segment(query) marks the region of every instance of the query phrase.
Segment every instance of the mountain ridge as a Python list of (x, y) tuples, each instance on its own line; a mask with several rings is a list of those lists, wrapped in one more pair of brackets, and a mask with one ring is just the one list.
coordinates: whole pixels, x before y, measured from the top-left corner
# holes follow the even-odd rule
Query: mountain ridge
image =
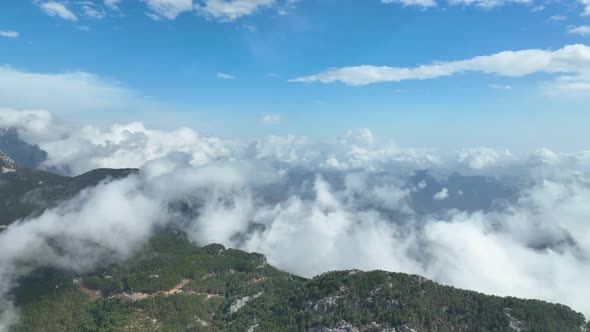
[(103, 181), (119, 179), (138, 172), (138, 169), (96, 169), (74, 177), (64, 176), (41, 170), (21, 166), (13, 160), (7, 154), (0, 150), (0, 225), (7, 225), (20, 218), (29, 217), (40, 214), (46, 209), (54, 206), (58, 203), (73, 197), (83, 189), (94, 186)]
[[(280, 331), (291, 330), (321, 332), (372, 331), (588, 331), (588, 325), (583, 315), (565, 306), (542, 301), (493, 296), (442, 285), (420, 276), (394, 272), (349, 270), (325, 272), (310, 279), (299, 277), (279, 270), (267, 263), (264, 255), (227, 248), (217, 243), (201, 247), (194, 246), (181, 231), (160, 231), (132, 258), (82, 274), (64, 270), (42, 269), (23, 279), (13, 294), (21, 308), (22, 318), (13, 331), (39, 330), (39, 326), (59, 326), (58, 330), (185, 331)], [(56, 320), (55, 313), (60, 313), (62, 319)]]

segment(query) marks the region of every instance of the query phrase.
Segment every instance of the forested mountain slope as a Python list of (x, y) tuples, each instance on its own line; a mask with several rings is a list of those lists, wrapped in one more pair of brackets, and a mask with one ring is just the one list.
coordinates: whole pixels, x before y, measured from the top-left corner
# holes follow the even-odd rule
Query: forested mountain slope
[(43, 269), (22, 280), (19, 288), (13, 292), (17, 305), (22, 308), (20, 321), (14, 331), (293, 331), (585, 331), (588, 327), (583, 316), (565, 306), (539, 301), (497, 297), (440, 285), (419, 276), (379, 271), (364, 272), (355, 270), (324, 273), (311, 279), (302, 278), (278, 270), (267, 263), (263, 255), (230, 249), (214, 244), (199, 248), (192, 245), (183, 233), (175, 231), (162, 231), (132, 259), (82, 275), (55, 269)]

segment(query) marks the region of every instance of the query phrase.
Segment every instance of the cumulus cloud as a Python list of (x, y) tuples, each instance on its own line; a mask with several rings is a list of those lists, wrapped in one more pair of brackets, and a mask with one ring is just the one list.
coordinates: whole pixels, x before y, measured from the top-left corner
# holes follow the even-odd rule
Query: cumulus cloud
[(427, 168), (440, 163), (439, 157), (427, 151), (401, 148), (393, 144), (377, 145), (371, 131), (367, 129), (351, 130), (331, 144), (315, 145), (307, 138), (290, 135), (284, 136), (274, 136), (245, 142), (223, 139), (197, 132), (189, 128), (182, 128), (170, 131), (148, 129), (141, 122), (118, 124), (109, 127), (91, 126), (75, 126), (67, 123), (46, 111), (22, 111), (11, 109), (0, 109), (0, 127), (16, 127), (25, 138), (49, 152), (50, 158), (43, 164), (47, 168), (74, 175), (100, 167), (140, 167), (149, 161), (163, 157), (170, 153), (180, 152), (189, 154), (192, 165), (200, 165), (217, 160), (229, 160), (233, 158), (248, 156), (263, 160), (271, 160), (289, 164), (293, 167), (315, 165), (333, 166), (325, 161), (336, 157), (340, 162), (340, 166), (348, 169), (369, 168), (376, 171), (394, 166), (401, 170)]
[(7, 66), (0, 66), (0, 107), (8, 107), (26, 109), (45, 109), (59, 113), (90, 111), (97, 111), (102, 112), (107, 111), (136, 109), (140, 106), (148, 106), (146, 101), (135, 92), (114, 81), (110, 81), (96, 75), (84, 71), (59, 73), (41, 73), (24, 71)]
[(58, 2), (54, 1), (44, 2), (39, 4), (40, 8), (49, 16), (56, 16), (66, 20), (77, 22), (79, 18), (67, 7), (65, 3)]
[(148, 130), (140, 123), (133, 123), (125, 125), (116, 125), (105, 131), (92, 127), (85, 127), (79, 132), (66, 139), (40, 145), (42, 148), (57, 157), (46, 160), (44, 166), (50, 169), (55, 169), (67, 174), (79, 174), (94, 168), (138, 167), (149, 161), (162, 157), (172, 151), (177, 151), (189, 153), (191, 163), (195, 165), (201, 164), (226, 156), (226, 149), (219, 139), (203, 136), (187, 128), (183, 128), (170, 132), (164, 132)]
[(339, 139), (340, 143), (345, 144), (350, 144), (363, 146), (372, 144), (375, 140), (374, 136), (371, 130), (367, 128), (362, 128), (355, 130), (348, 130), (345, 135)]
[(18, 38), (20, 35), (20, 33), (15, 31), (9, 30), (2, 30), (4, 31), (0, 31), (0, 35), (1, 37), (12, 38)]
[(409, 68), (365, 65), (339, 68), (332, 68), (313, 75), (300, 77), (289, 80), (291, 82), (303, 82), (307, 83), (314, 82), (329, 83), (340, 82), (350, 85), (357, 86), (387, 82), (397, 82), (405, 80), (425, 80), (465, 73), (472, 72), (508, 77), (521, 77), (537, 73), (564, 74), (573, 82), (585, 84), (589, 83), (590, 69), (590, 47), (578, 44), (576, 45), (568, 45), (560, 49), (552, 51), (537, 49), (514, 51), (506, 51), (490, 55), (476, 57), (464, 60), (445, 62), (436, 62), (432, 64)]
[(440, 190), (442, 191), (437, 192), (433, 197), (434, 200), (438, 200), (439, 201), (447, 199), (449, 197), (449, 193), (447, 188), (444, 188)]
[(197, 10), (202, 13), (217, 19), (232, 21), (243, 16), (251, 15), (261, 8), (270, 7), (276, 4), (275, 0), (203, 0), (201, 5), (197, 5)]
[[(235, 248), (264, 253), (272, 264), (290, 272), (308, 276), (335, 269), (380, 269), (420, 274), (443, 283), (493, 294), (542, 299), (567, 304), (590, 317), (590, 306), (585, 296), (590, 290), (590, 225), (586, 222), (590, 217), (590, 152), (567, 154), (541, 149), (518, 160), (507, 151), (482, 148), (461, 150), (449, 165), (432, 152), (382, 145), (366, 130), (350, 131), (331, 144), (319, 144), (306, 138), (273, 136), (249, 142), (236, 142), (203, 135), (186, 128), (169, 131), (151, 130), (138, 123), (79, 127), (58, 122), (49, 112), (1, 110), (0, 127), (12, 125), (49, 152), (49, 166), (71, 169), (73, 174), (97, 167), (141, 167), (140, 173), (123, 180), (100, 184), (38, 217), (13, 224), (0, 235), (0, 291), (5, 295), (19, 275), (27, 274), (13, 262), (30, 262), (29, 267), (54, 266), (80, 271), (91, 269), (102, 260), (115, 261), (128, 257), (161, 225), (181, 228), (198, 245), (216, 242)], [(469, 181), (494, 182), (496, 177), (466, 177), (454, 182), (439, 183), (435, 180), (457, 170), (454, 163), (458, 160), (475, 172), (491, 169), (509, 159), (512, 177), (505, 182), (518, 188), (517, 198), (487, 211), (450, 208), (452, 203), (483, 195), (485, 186), (469, 187)], [(422, 194), (441, 209), (436, 214), (419, 209), (415, 202)], [(14, 317), (7, 302), (0, 325)], [(429, 177), (415, 177), (414, 170), (431, 169)], [(182, 203), (184, 213), (169, 207)]]
[(461, 150), (458, 154), (458, 162), (472, 169), (483, 169), (483, 168), (495, 166), (499, 163), (507, 160), (513, 156), (509, 150), (498, 150), (482, 147), (477, 148), (469, 148)]
[(579, 2), (582, 6), (584, 8), (583, 15), (586, 16), (590, 15), (590, 0), (579, 0)]

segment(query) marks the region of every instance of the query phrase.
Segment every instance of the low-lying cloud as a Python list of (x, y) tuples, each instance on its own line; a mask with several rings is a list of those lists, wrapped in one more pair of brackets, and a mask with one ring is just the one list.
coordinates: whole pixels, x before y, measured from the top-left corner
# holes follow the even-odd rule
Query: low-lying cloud
[[(0, 293), (5, 301), (0, 321), (5, 326), (17, 318), (6, 296), (18, 278), (36, 267), (53, 266), (84, 272), (102, 263), (127, 258), (161, 226), (174, 227), (185, 231), (193, 242), (200, 245), (216, 242), (232, 247), (264, 253), (272, 265), (306, 277), (334, 269), (379, 269), (419, 274), (443, 283), (487, 293), (540, 299), (567, 304), (590, 317), (590, 306), (584, 294), (590, 293), (590, 207), (590, 153), (565, 154), (542, 149), (527, 155), (516, 155), (504, 150), (473, 148), (446, 155), (432, 151), (405, 149), (390, 143), (382, 145), (367, 129), (347, 133), (330, 144), (319, 144), (300, 137), (273, 137), (247, 142), (237, 142), (200, 134), (188, 128), (169, 131), (147, 129), (139, 123), (119, 124), (106, 128), (90, 126), (78, 127), (57, 121), (48, 112), (0, 112), (0, 126), (17, 126), (23, 135), (49, 152), (45, 167), (75, 174), (98, 167), (141, 167), (140, 173), (125, 179), (98, 185), (36, 218), (15, 223), (0, 235)], [(491, 209), (464, 208), (459, 202), (465, 202), (498, 186), (514, 188), (516, 197), (503, 196), (502, 204), (491, 204)], [(456, 171), (484, 177), (463, 177), (451, 174)], [(427, 168), (428, 173), (414, 173)]]

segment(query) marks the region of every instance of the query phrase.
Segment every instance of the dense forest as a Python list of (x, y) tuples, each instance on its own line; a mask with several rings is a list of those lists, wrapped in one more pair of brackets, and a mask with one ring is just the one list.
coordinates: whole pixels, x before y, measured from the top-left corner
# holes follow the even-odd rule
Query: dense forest
[(38, 270), (20, 281), (20, 285), (12, 294), (20, 310), (20, 319), (13, 331), (323, 331), (577, 331), (585, 331), (588, 327), (583, 315), (565, 306), (541, 301), (497, 297), (441, 285), (419, 276), (379, 271), (364, 272), (355, 270), (331, 272), (307, 279), (288, 274), (269, 265), (263, 255), (225, 248), (217, 243), (199, 248), (191, 244), (182, 232), (164, 231), (154, 237), (134, 258), (78, 276), (72, 272), (49, 268)]

